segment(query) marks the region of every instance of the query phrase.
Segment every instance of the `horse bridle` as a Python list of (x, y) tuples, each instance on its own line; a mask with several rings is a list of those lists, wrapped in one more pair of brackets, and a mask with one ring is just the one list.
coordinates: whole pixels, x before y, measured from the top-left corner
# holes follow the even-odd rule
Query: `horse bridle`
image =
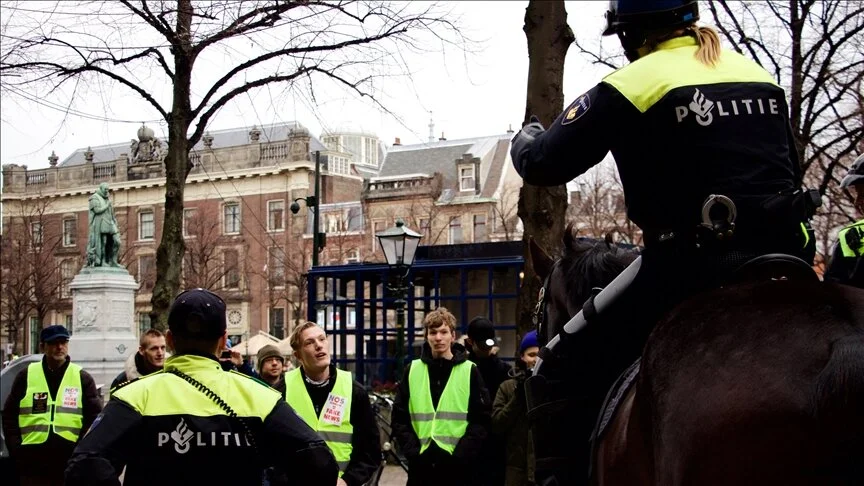
[(551, 277), (555, 270), (559, 265), (561, 258), (557, 258), (553, 263), (548, 274), (544, 279), (543, 284), (538, 293), (537, 301), (532, 316), (532, 322), (537, 333), (544, 343), (548, 342), (549, 338), (546, 334), (546, 330), (544, 326), (547, 325), (547, 314), (545, 304), (547, 290), (551, 281)]

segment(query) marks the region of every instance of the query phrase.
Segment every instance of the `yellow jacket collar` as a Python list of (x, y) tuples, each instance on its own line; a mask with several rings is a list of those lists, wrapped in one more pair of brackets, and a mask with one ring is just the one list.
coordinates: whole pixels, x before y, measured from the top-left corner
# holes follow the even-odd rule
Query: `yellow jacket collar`
[(696, 46), (698, 45), (697, 40), (693, 37), (689, 35), (685, 35), (667, 40), (657, 45), (656, 50), (666, 50), (678, 48), (683, 47)]
[(173, 355), (165, 360), (164, 371), (169, 371), (172, 369), (178, 369), (184, 372), (204, 370), (222, 370), (220, 363), (213, 357), (208, 357), (190, 354)]

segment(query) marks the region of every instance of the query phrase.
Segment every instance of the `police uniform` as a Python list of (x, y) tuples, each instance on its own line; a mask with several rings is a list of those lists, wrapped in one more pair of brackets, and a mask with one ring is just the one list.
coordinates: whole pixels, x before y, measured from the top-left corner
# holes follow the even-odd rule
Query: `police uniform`
[[(338, 470), (334, 459), (326, 445), (282, 399), (279, 393), (240, 373), (223, 371), (215, 355), (179, 351), (166, 361), (164, 370), (138, 379), (114, 390), (112, 399), (89, 432), (76, 447), (66, 473), (67, 484), (117, 484), (117, 478), (125, 465), (124, 485), (153, 484), (172, 485), (209, 484), (261, 485), (263, 470), (272, 467), (283, 473), (288, 471), (297, 484), (335, 485)], [(169, 316), (169, 328), (174, 335), (194, 336), (216, 342), (225, 332), (225, 305), (219, 297), (205, 290), (197, 289), (182, 293), (173, 304)]]
[[(602, 161), (610, 151), (614, 157), (625, 193), (628, 217), (643, 230), (644, 250), (632, 281), (609, 287), (623, 288), (611, 308), (593, 318), (604, 321), (569, 337), (567, 355), (575, 360), (573, 367), (593, 371), (575, 386), (578, 405), (573, 405), (556, 430), (535, 431), (535, 438), (548, 433), (552, 438), (536, 441), (539, 483), (541, 460), (574, 474), (564, 481), (578, 484), (587, 477), (582, 465), (587, 463), (587, 441), (609, 384), (639, 355), (656, 321), (676, 304), (699, 291), (715, 287), (749, 259), (769, 253), (793, 254), (812, 264), (816, 244), (808, 220), (816, 205), (801, 188), (802, 174), (789, 123), (785, 93), (768, 72), (754, 62), (735, 52), (724, 50), (712, 67), (697, 59), (698, 40), (688, 34), (661, 41), (649, 53), (607, 76), (602, 82), (572, 102), (547, 130), (532, 122), (514, 137), (511, 153), (514, 167), (527, 183), (541, 186), (565, 184)], [(647, 42), (645, 32), (685, 28), (699, 18), (697, 2), (683, 0), (611, 1), (606, 34), (618, 32), (629, 57)], [(728, 196), (737, 211), (732, 238), (718, 239), (712, 229), (703, 226), (703, 205), (712, 194)], [(565, 446), (555, 440), (573, 443), (565, 435), (581, 437), (575, 459), (560, 457)], [(572, 429), (562, 425), (575, 420), (582, 422)]]
[(824, 280), (864, 288), (864, 250), (864, 218), (843, 228), (838, 234), (838, 239), (832, 252), (832, 256), (824, 276)]

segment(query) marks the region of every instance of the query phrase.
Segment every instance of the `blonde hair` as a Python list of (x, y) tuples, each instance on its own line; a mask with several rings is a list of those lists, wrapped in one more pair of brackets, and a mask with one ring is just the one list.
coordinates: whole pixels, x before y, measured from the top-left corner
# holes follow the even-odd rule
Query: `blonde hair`
[(436, 328), (442, 325), (447, 325), (452, 332), (455, 333), (456, 318), (449, 310), (443, 307), (439, 307), (426, 315), (423, 321), (424, 331), (424, 336), (428, 335), (428, 330), (432, 328)]
[(303, 331), (312, 327), (318, 327), (317, 323), (311, 321), (307, 321), (302, 324), (295, 327), (290, 336), (289, 341), (292, 350), (297, 351), (302, 347), (301, 335)]
[(691, 25), (686, 29), (688, 33), (696, 39), (698, 44), (698, 48), (695, 55), (699, 61), (707, 66), (712, 67), (718, 63), (721, 53), (721, 42), (719, 36), (715, 30), (711, 27)]

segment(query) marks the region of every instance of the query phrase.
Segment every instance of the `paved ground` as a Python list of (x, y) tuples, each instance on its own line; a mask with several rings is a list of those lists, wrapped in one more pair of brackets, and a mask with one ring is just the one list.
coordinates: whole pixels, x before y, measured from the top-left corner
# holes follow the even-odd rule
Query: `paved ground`
[(396, 465), (387, 465), (379, 482), (379, 486), (404, 486), (407, 482), (407, 473), (400, 467)]

